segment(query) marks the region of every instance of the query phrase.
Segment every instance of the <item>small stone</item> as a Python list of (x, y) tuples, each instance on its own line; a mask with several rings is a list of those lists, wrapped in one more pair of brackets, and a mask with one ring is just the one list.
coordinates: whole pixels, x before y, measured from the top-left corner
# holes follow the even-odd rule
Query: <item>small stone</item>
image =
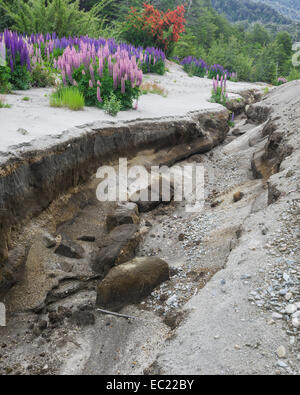
[(278, 360), (277, 363), (279, 367), (283, 368), (287, 368), (288, 366), (284, 361)]
[(182, 232), (180, 235), (179, 233), (178, 240), (180, 241), (184, 241), (185, 237), (185, 236)]
[(48, 233), (45, 233), (43, 236), (43, 242), (46, 248), (50, 249), (51, 248), (52, 248), (56, 246), (56, 239)]
[(290, 280), (290, 278), (288, 274), (284, 273), (283, 275), (283, 279), (287, 282), (291, 281)]
[(280, 346), (277, 350), (276, 352), (278, 357), (281, 359), (284, 358), (286, 358), (286, 350), (284, 346)]
[(262, 229), (262, 235), (267, 235), (268, 231), (269, 230), (265, 227), (263, 228)]
[(298, 328), (300, 326), (300, 322), (299, 318), (293, 318), (292, 321), (292, 325), (294, 328)]
[(292, 299), (293, 296), (292, 293), (288, 292), (285, 296), (285, 298), (288, 302), (291, 298)]
[(246, 275), (242, 275), (241, 278), (241, 280), (248, 280), (252, 278), (252, 276), (250, 275), (244, 274)]
[(290, 305), (286, 306), (285, 312), (288, 314), (292, 314), (297, 311), (297, 306), (293, 304), (288, 304)]
[(272, 315), (272, 319), (277, 320), (279, 320), (283, 318), (282, 314), (281, 314), (274, 312)]
[(236, 192), (233, 196), (233, 201), (236, 202), (240, 201), (244, 197), (244, 193), (239, 191), (240, 192)]

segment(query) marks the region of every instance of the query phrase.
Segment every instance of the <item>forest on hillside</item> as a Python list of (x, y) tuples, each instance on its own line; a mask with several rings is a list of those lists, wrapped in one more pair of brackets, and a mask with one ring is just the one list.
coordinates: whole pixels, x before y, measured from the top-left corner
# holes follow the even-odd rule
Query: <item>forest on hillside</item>
[(256, 22), (258, 21), (263, 23), (287, 24), (290, 20), (284, 16), (268, 5), (264, 3), (258, 3), (252, 0), (212, 0), (212, 5), (218, 12), (223, 13), (233, 22), (241, 21)]
[(269, 5), (282, 14), (291, 19), (300, 21), (300, 4), (299, 0), (256, 0), (254, 1), (261, 2), (262, 2), (268, 5)]

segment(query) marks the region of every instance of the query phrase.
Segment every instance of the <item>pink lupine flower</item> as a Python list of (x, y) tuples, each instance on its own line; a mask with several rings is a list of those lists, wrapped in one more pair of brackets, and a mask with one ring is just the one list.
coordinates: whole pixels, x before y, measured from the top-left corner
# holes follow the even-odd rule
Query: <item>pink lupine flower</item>
[(64, 70), (62, 70), (62, 76), (63, 84), (66, 85), (67, 85), (66, 78), (66, 74)]
[(99, 87), (98, 85), (97, 90), (97, 100), (101, 103), (103, 101), (101, 97), (100, 85)]
[(91, 80), (89, 80), (89, 87), (92, 88), (93, 88), (93, 84)]
[(94, 72), (94, 68), (92, 64), (89, 66), (89, 68), (91, 79), (93, 83), (94, 85), (95, 83)]

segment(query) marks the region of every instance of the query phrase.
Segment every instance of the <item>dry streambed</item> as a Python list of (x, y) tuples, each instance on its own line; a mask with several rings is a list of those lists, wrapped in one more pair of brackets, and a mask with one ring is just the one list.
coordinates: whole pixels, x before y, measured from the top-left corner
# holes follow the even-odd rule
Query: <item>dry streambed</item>
[[(242, 113), (238, 118), (236, 128), (227, 135), (215, 140), (222, 145), (205, 154), (212, 146), (201, 140), (191, 147), (185, 146), (144, 151), (132, 157), (132, 164), (171, 164), (201, 163), (206, 169), (205, 209), (199, 213), (187, 214), (184, 202), (152, 205), (131, 203), (117, 207), (113, 204), (101, 204), (94, 198), (97, 179), (52, 203), (49, 208), (26, 227), (20, 241), (31, 241), (24, 273), (20, 277), (18, 284), (7, 293), (5, 298), (10, 314), (8, 327), (1, 330), (0, 357), (0, 371), (5, 373), (40, 374), (63, 373), (110, 374), (165, 373), (176, 372), (174, 354), (182, 352), (176, 342), (178, 326), (183, 327), (189, 323), (189, 308), (185, 308), (186, 303), (194, 298), (216, 274), (220, 274), (245, 235), (245, 225), (251, 215), (266, 209), (271, 200), (278, 195), (278, 186), (266, 184), (263, 172), (266, 168), (269, 175), (276, 172), (284, 156), (276, 159), (276, 148), (273, 155), (261, 155), (258, 163), (256, 151), (259, 144), (263, 147), (274, 131), (268, 124), (268, 113), (257, 120), (249, 108), (246, 116)], [(228, 280), (223, 277), (217, 284), (218, 291), (225, 294)], [(106, 310), (116, 310), (128, 318), (97, 311), (97, 307)], [(248, 284), (252, 276), (244, 273), (239, 280)], [(262, 222), (257, 231), (268, 232)], [(164, 352), (171, 356), (167, 362)], [(168, 346), (172, 348), (173, 354), (168, 351)], [(263, 112), (260, 108), (254, 114)]]

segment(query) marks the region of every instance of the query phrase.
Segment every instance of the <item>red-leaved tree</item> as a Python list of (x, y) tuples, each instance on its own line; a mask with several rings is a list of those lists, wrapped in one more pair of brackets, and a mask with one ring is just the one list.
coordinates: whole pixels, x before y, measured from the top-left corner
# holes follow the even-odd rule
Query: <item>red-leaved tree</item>
[(165, 12), (160, 11), (150, 4), (144, 3), (142, 11), (132, 7), (126, 20), (125, 36), (126, 40), (137, 46), (141, 45), (142, 47), (153, 46), (163, 49), (167, 53), (171, 52), (175, 43), (179, 40), (181, 35), (185, 30), (185, 9), (184, 5), (179, 6), (174, 10), (169, 10)]

